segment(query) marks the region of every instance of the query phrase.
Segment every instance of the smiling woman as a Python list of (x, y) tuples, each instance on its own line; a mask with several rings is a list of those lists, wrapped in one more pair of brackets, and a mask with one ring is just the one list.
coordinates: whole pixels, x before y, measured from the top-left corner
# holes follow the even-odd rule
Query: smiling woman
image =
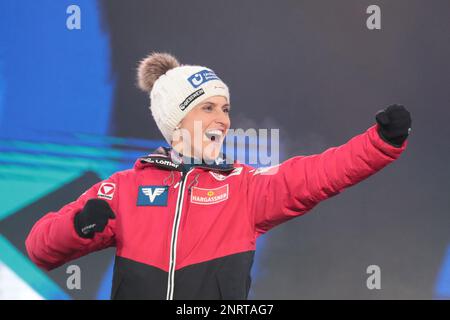
[(200, 103), (191, 110), (175, 129), (179, 131), (175, 133), (174, 138), (171, 144), (174, 149), (184, 155), (190, 157), (197, 159), (202, 159), (206, 162), (210, 162), (219, 156), (223, 141), (230, 127), (229, 106), (226, 97), (218, 96), (213, 96)]
[[(222, 144), (230, 126), (229, 112), (230, 108), (228, 87), (217, 76), (213, 71), (205, 67), (185, 65), (181, 66), (177, 59), (168, 53), (152, 53), (140, 63), (138, 70), (138, 84), (142, 90), (149, 93), (151, 101), (150, 108), (155, 121), (169, 144), (188, 161), (213, 163), (219, 156)], [(180, 104), (179, 97), (183, 99)]]
[[(142, 61), (138, 69), (138, 83), (142, 90), (150, 93), (151, 104), (150, 108), (155, 121), (169, 144), (189, 161), (213, 163), (219, 156), (222, 144), (230, 126), (230, 119), (229, 114), (230, 108), (228, 88), (216, 75), (213, 71), (205, 67), (185, 65), (181, 66), (175, 57), (166, 53), (153, 53)], [(177, 98), (176, 91), (186, 97), (180, 104)], [(179, 82), (184, 77), (186, 82)]]
[(300, 216), (314, 208), (318, 203), (335, 195), (375, 173), (398, 158), (405, 149), (411, 123), (409, 112), (402, 106), (392, 105), (377, 114), (375, 124), (343, 145), (312, 156), (295, 156), (276, 166), (257, 170), (251, 166), (237, 162), (227, 163), (219, 155), (223, 140), (230, 127), (230, 100), (228, 87), (211, 69), (200, 66), (181, 65), (169, 54), (153, 53), (142, 61), (138, 70), (139, 87), (150, 95), (150, 108), (155, 122), (171, 148), (160, 148), (153, 153), (138, 159), (132, 169), (118, 172), (87, 190), (79, 199), (65, 206), (55, 213), (49, 213), (36, 223), (26, 241), (27, 250), (32, 260), (42, 268), (53, 269), (69, 261), (94, 251), (113, 246), (117, 247), (111, 298), (117, 299), (246, 299), (251, 285), (250, 275), (257, 238), (279, 224)]

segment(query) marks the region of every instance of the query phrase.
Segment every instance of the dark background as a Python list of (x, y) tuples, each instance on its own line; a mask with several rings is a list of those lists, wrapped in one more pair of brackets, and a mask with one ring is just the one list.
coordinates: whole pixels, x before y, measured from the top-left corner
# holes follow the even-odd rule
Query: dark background
[[(232, 127), (280, 128), (281, 141), (290, 156), (320, 152), (328, 147), (341, 144), (373, 124), (376, 111), (392, 103), (404, 104), (412, 113), (413, 129), (408, 148), (398, 161), (381, 172), (338, 196), (321, 204), (310, 214), (280, 226), (265, 236), (264, 250), (258, 253), (259, 268), (262, 272), (261, 281), (256, 281), (253, 287), (254, 298), (432, 298), (436, 279), (450, 240), (449, 162), (450, 158), (448, 119), (450, 115), (450, 1), (218, 1), (128, 1), (126, 5), (118, 0), (101, 2), (105, 27), (111, 31), (112, 70), (118, 81), (115, 93), (113, 131), (118, 135), (152, 138), (159, 134), (146, 108), (148, 98), (133, 87), (136, 63), (150, 51), (168, 51), (177, 56), (182, 63), (204, 65), (213, 68), (231, 88)], [(372, 264), (380, 265), (382, 277), (382, 290), (366, 289), (366, 267)], [(381, 7), (381, 30), (367, 30), (366, 25), (366, 7), (375, 3)]]

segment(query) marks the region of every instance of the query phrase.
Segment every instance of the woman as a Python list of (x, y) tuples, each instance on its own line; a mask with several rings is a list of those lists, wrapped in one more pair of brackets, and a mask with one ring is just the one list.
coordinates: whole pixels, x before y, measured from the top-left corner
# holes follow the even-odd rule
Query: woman
[(318, 155), (293, 157), (278, 166), (256, 170), (249, 166), (237, 163), (225, 163), (219, 156), (222, 143), (230, 126), (230, 101), (228, 88), (211, 69), (199, 66), (180, 66), (177, 60), (169, 54), (154, 53), (142, 61), (138, 70), (139, 87), (150, 94), (152, 115), (162, 134), (172, 148), (160, 148), (153, 153), (136, 161), (134, 168), (113, 174), (110, 178), (95, 185), (73, 202), (54, 212), (48, 213), (34, 225), (26, 241), (26, 247), (31, 259), (40, 267), (49, 270), (91, 252), (112, 246), (117, 247), (111, 299), (246, 299), (250, 288), (250, 272), (257, 238), (275, 226), (307, 212), (320, 202), (365, 179), (398, 158), (405, 149), (411, 124), (409, 112), (402, 106), (392, 105), (376, 114), (377, 123), (342, 146), (329, 149)]

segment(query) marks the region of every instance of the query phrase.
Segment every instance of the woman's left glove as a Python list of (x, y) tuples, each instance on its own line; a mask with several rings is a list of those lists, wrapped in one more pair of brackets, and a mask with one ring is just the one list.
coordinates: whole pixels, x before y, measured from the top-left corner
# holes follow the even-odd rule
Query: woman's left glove
[(392, 105), (380, 111), (376, 114), (376, 120), (379, 125), (378, 133), (383, 140), (396, 147), (401, 147), (403, 143), (407, 138), (411, 131), (411, 126), (412, 122), (411, 118), (410, 113), (404, 106), (400, 105)]

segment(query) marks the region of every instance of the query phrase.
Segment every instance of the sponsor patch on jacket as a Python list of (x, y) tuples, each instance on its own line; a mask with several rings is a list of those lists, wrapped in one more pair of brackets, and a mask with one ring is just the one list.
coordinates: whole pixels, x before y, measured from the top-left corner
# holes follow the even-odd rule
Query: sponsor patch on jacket
[(220, 80), (214, 72), (210, 70), (206, 69), (204, 69), (192, 75), (187, 79), (194, 88), (198, 87), (204, 83), (211, 80)]
[(139, 186), (138, 195), (137, 206), (167, 206), (168, 196), (168, 186)]
[(104, 184), (103, 182), (98, 190), (97, 197), (109, 200), (112, 200), (114, 195), (115, 189), (115, 184), (113, 183), (105, 182)]
[(159, 157), (160, 156), (148, 156), (146, 157), (140, 158), (141, 163), (144, 163), (142, 162), (153, 164), (163, 168), (176, 170), (180, 171), (181, 167), (180, 164), (177, 164), (168, 159)]
[(206, 93), (204, 91), (202, 88), (200, 88), (186, 98), (179, 106), (182, 111), (183, 111), (196, 99)]
[(224, 201), (228, 199), (229, 189), (229, 185), (227, 184), (217, 188), (212, 189), (208, 189), (193, 187), (191, 191), (191, 202), (196, 204), (205, 205), (215, 204)]

